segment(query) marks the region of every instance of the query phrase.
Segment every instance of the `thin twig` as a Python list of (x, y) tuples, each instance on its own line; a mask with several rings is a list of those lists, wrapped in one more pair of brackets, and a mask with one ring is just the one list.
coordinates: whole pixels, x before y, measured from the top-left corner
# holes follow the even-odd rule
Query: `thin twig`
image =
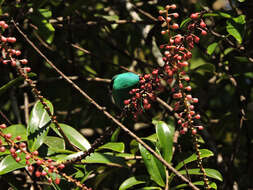
[(195, 190), (199, 190), (199, 188), (197, 187), (191, 182), (181, 174), (173, 167), (168, 163), (157, 153), (150, 147), (140, 138), (134, 133), (131, 131), (114, 117), (101, 106), (98, 104), (87, 94), (77, 85), (71, 80), (62, 72), (45, 56), (35, 45), (21, 30), (16, 24), (13, 20), (14, 25), (19, 32), (26, 40), (35, 50), (40, 56), (44, 58), (49, 65), (59, 74), (70, 84), (77, 90), (78, 90), (80, 94), (105, 115), (107, 118), (111, 120), (116, 124), (124, 131), (133, 138), (139, 143), (153, 155), (167, 168), (172, 172), (176, 174), (180, 179), (188, 184), (191, 188)]

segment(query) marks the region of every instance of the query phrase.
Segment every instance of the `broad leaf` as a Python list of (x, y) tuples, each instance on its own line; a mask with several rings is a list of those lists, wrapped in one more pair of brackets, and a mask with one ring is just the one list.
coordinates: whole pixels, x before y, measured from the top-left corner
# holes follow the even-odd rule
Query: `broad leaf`
[[(70, 142), (74, 145), (80, 149), (84, 151), (85, 151), (92, 147), (91, 146), (87, 139), (83, 137), (84, 136), (77, 131), (77, 130), (70, 126), (62, 123), (59, 124), (62, 130)], [(62, 137), (62, 136), (59, 132), (54, 125), (51, 125), (51, 126), (56, 133), (60, 136)]]
[(162, 188), (158, 187), (145, 187), (136, 189), (134, 190), (162, 190)]
[(211, 44), (210, 44), (207, 49), (207, 53), (210, 55), (212, 55), (213, 54), (215, 50), (218, 45), (218, 44), (219, 43), (215, 42)]
[(165, 186), (165, 179), (166, 177), (165, 168), (160, 161), (156, 158), (147, 150), (140, 144), (139, 145), (140, 153), (141, 153), (144, 163), (148, 172), (151, 177), (151, 179), (157, 183), (159, 185), (163, 187)]
[(158, 141), (161, 153), (163, 158), (169, 163), (171, 162), (173, 154), (173, 142), (174, 130), (174, 126), (173, 126), (162, 121), (154, 121), (156, 122), (152, 122), (155, 124), (157, 137), (158, 137)]
[[(180, 189), (190, 186), (187, 184), (181, 184), (179, 185), (175, 186), (177, 187), (173, 187), (169, 190), (173, 190)], [(198, 182), (193, 182), (194, 185), (199, 186), (204, 186), (204, 182), (202, 181), (196, 181)], [(217, 189), (217, 187), (216, 183), (212, 182), (209, 184), (212, 189)]]
[[(47, 112), (44, 108), (42, 104), (38, 101), (37, 101), (34, 106), (31, 112), (29, 121), (27, 129), (28, 139), (28, 147), (31, 152), (38, 149), (43, 143), (47, 135), (51, 121), (50, 117)], [(53, 113), (53, 106), (49, 100), (44, 99), (44, 101), (50, 109), (51, 113)]]
[(65, 143), (64, 139), (57, 137), (51, 136), (47, 136), (44, 142), (48, 147), (47, 155), (49, 156), (53, 154), (65, 152), (64, 149), (65, 151)]
[(241, 16), (228, 20), (227, 19), (227, 24), (226, 28), (227, 32), (231, 35), (240, 43), (242, 43), (243, 36), (245, 31), (244, 24), (246, 23), (245, 19), (245, 15), (239, 15)]
[[(185, 165), (183, 164), (187, 164), (189, 163), (197, 160), (197, 158), (196, 154), (192, 154), (191, 156), (187, 158), (183, 161), (182, 161), (175, 167), (178, 171), (180, 169)], [(200, 149), (200, 154), (201, 156), (199, 157), (204, 158), (208, 157), (213, 156), (213, 154), (210, 150), (206, 149)]]
[(118, 152), (122, 152), (120, 153), (124, 152), (125, 147), (124, 143), (120, 142), (110, 142), (108, 143), (107, 143), (99, 147), (98, 150), (105, 149), (107, 149)]
[(16, 162), (16, 160), (10, 155), (6, 156), (2, 161), (1, 159), (0, 166), (0, 175), (2, 175), (15, 170), (17, 169), (24, 168), (26, 165), (25, 161), (26, 163), (25, 156), (26, 156), (22, 151), (21, 153), (17, 153), (18, 155), (21, 159), (21, 161), (20, 162)]
[[(216, 179), (220, 181), (224, 181), (223, 180), (222, 176), (219, 171), (215, 170), (216, 169), (205, 168), (206, 174), (208, 177)], [(186, 173), (186, 170), (182, 170), (178, 172), (184, 175), (187, 173), (190, 175), (203, 175), (200, 169), (198, 168), (194, 169), (188, 169)]]
[(120, 185), (119, 190), (127, 190), (127, 189), (132, 187), (136, 185), (147, 183), (148, 177), (146, 176), (135, 176), (131, 177), (127, 179)]
[[(27, 132), (25, 126), (20, 124), (15, 124), (17, 125), (12, 125), (3, 130), (4, 135), (5, 134), (9, 134), (8, 133), (12, 134), (12, 138), (14, 138), (18, 136), (21, 136), (21, 140), (18, 140), (14, 139), (14, 142), (25, 141), (27, 140)], [(6, 145), (7, 144), (1, 136), (0, 139), (1, 141), (2, 139), (3, 145)]]

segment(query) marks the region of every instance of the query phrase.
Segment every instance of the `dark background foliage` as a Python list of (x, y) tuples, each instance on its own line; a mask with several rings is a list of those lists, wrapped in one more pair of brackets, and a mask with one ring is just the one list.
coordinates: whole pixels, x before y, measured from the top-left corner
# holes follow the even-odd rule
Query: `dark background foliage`
[[(205, 147), (213, 151), (215, 156), (204, 163), (205, 166), (218, 169), (222, 174), (224, 179), (223, 183), (218, 184), (218, 189), (248, 189), (253, 188), (253, 167), (252, 163), (253, 155), (253, 131), (252, 127), (253, 111), (253, 63), (252, 12), (253, 8), (252, 1), (193, 0), (155, 1), (134, 0), (130, 1), (122, 0), (74, 0), (47, 0), (5, 1), (1, 0), (0, 18), (7, 21), (14, 20), (28, 36), (57, 67), (67, 75), (73, 77), (76, 83), (100, 104), (115, 115), (119, 113), (118, 108), (112, 103), (108, 83), (91, 80), (95, 77), (109, 79), (116, 74), (125, 72), (122, 66), (140, 73), (149, 73), (153, 67), (158, 66), (154, 42), (158, 45), (165, 43), (167, 39), (160, 34), (161, 28), (160, 24), (156, 19), (160, 8), (168, 3), (176, 3), (178, 7), (177, 11), (180, 15), (176, 22), (180, 23), (184, 20), (193, 12), (205, 10), (218, 14), (205, 18), (209, 29), (208, 35), (202, 38), (199, 45), (194, 49), (189, 72), (192, 78), (193, 95), (199, 97), (200, 103), (198, 110), (201, 114), (205, 129), (202, 134), (206, 143)], [(12, 25), (9, 30), (9, 34), (17, 37), (17, 47), (22, 51), (22, 55), (28, 59), (33, 72), (37, 74), (36, 82), (43, 95), (53, 103), (59, 121), (69, 124), (80, 131), (92, 142), (103, 133), (104, 129), (113, 124), (84, 99), (68, 84), (60, 78), (55, 72), (34, 50), (17, 31)], [(24, 115), (24, 92), (28, 93), (30, 104), (35, 102), (29, 88), (21, 86), (16, 86), (1, 96), (0, 103), (0, 109), (9, 118), (12, 123), (26, 123)], [(150, 122), (153, 117), (163, 118), (165, 110), (159, 105), (155, 103), (150, 113), (145, 115), (136, 123), (130, 119), (123, 121), (140, 136), (146, 136), (155, 132)], [(131, 172), (129, 170), (117, 168), (109, 172), (105, 180), (96, 178), (89, 183), (93, 184), (100, 183), (96, 180), (102, 180), (101, 188), (116, 189)], [(17, 76), (15, 70), (10, 67), (0, 65), (1, 74), (0, 79), (1, 86)], [(187, 135), (178, 139), (183, 152), (192, 151)], [(125, 134), (121, 133), (119, 139), (124, 142), (129, 150), (130, 138)], [(169, 99), (170, 92), (166, 91), (159, 96), (165, 100)], [(237, 22), (233, 19), (245, 14), (245, 24), (244, 19)], [(4, 183), (11, 174), (0, 177), (0, 182)], [(230, 22), (234, 30), (230, 33), (228, 28)], [(79, 50), (72, 45), (76, 45), (85, 49), (84, 51)], [(137, 173), (144, 168), (135, 167)], [(4, 119), (0, 118), (3, 123)]]

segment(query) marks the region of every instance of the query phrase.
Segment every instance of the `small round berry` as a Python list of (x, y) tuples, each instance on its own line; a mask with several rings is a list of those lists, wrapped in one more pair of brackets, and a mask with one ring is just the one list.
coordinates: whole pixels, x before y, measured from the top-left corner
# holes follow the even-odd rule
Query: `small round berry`
[(197, 19), (199, 17), (199, 13), (192, 13), (190, 17), (192, 19)]
[(0, 145), (2, 145), (2, 140), (0, 138)]
[(5, 23), (6, 25), (5, 21), (0, 21), (0, 26), (2, 27)]
[(37, 170), (35, 173), (36, 178), (37, 177), (40, 177), (41, 176), (41, 172)]
[(36, 162), (37, 165), (41, 165), (42, 164), (42, 160), (38, 159)]
[(26, 160), (26, 165), (30, 165), (30, 164), (29, 160)]
[(9, 139), (13, 136), (9, 133), (4, 136)]
[(147, 110), (149, 110), (151, 108), (151, 104), (146, 104), (145, 106), (144, 104), (144, 109)]
[(41, 173), (42, 176), (46, 176), (47, 174), (47, 172), (43, 170)]
[(166, 31), (162, 30), (161, 33), (163, 35), (167, 34), (166, 33)]
[(20, 141), (18, 140), (21, 140), (22, 137), (21, 136), (17, 136), (16, 139), (16, 140)]
[(26, 63), (27, 65), (28, 61), (27, 59), (24, 59), (20, 60), (21, 63), (25, 65)]
[(172, 8), (170, 9), (176, 9), (177, 8), (176, 4), (172, 4), (170, 7)]
[(65, 165), (63, 164), (61, 164), (57, 167), (60, 169), (66, 168), (65, 167)]
[(28, 165), (28, 171), (33, 172), (34, 168), (31, 164), (29, 167)]
[(60, 178), (56, 178), (54, 182), (56, 183), (54, 184), (58, 184), (56, 185), (60, 184)]
[(3, 60), (3, 64), (6, 64), (4, 65), (8, 64), (9, 60)]
[(7, 29), (8, 28), (8, 24), (5, 23), (3, 26), (4, 29)]
[(192, 129), (192, 134), (195, 135), (197, 134), (197, 130), (196, 129)]
[(1, 124), (0, 127), (1, 129), (5, 129), (7, 127), (6, 124)]
[(179, 28), (179, 25), (176, 23), (175, 23), (171, 26), (172, 30), (173, 28), (174, 30)]
[(173, 13), (174, 18), (178, 18), (179, 16), (179, 14), (177, 13)]
[(205, 36), (206, 34), (207, 36), (207, 32), (204, 30), (202, 30), (201, 33), (201, 35)]
[(187, 96), (186, 94), (186, 98), (189, 102), (192, 98), (192, 95), (188, 94)]
[(14, 37), (9, 37), (8, 36), (7, 41), (11, 43), (15, 43), (16, 42), (16, 38)]
[(28, 154), (27, 153), (25, 159), (28, 160), (32, 157)]
[(149, 104), (148, 99), (144, 98), (143, 101), (144, 106), (145, 105)]
[(129, 98), (128, 100), (124, 100), (124, 105), (129, 105), (130, 101)]
[(195, 36), (194, 37), (194, 41), (195, 43), (199, 43), (200, 39), (199, 37)]
[(26, 143), (22, 142), (18, 145), (22, 148), (26, 148)]
[(38, 154), (39, 154), (37, 150), (33, 151), (35, 152), (32, 152), (33, 155), (38, 156)]
[(5, 152), (6, 148), (4, 146), (0, 146), (0, 152)]
[(184, 89), (187, 91), (191, 91), (192, 87), (191, 89), (191, 86), (188, 86)]
[(195, 119), (200, 119), (201, 117), (198, 113), (195, 117)]
[(160, 70), (156, 69), (152, 71), (152, 75), (157, 75), (159, 71)]
[(21, 55), (21, 51), (17, 50), (15, 53), (16, 57), (17, 56)]
[(198, 98), (194, 98), (192, 99), (193, 103), (198, 103)]
[(48, 182), (51, 183), (52, 183), (52, 179), (50, 178), (48, 178)]
[(204, 128), (204, 127), (200, 125), (201, 126), (197, 126), (197, 127), (199, 130), (203, 130)]
[(163, 16), (158, 16), (158, 20), (160, 21), (164, 21), (165, 19), (164, 20)]
[(190, 81), (190, 78), (189, 77), (185, 77), (184, 80), (186, 81)]
[(206, 25), (204, 21), (202, 21), (201, 20), (200, 25), (203, 29), (204, 27), (205, 29)]
[(15, 160), (17, 161), (15, 162), (20, 162), (21, 160), (20, 156), (19, 158), (18, 156)]
[(168, 23), (172, 20), (171, 17), (167, 17), (166, 20), (167, 24)]
[(1, 41), (3, 42), (7, 42), (7, 38), (3, 36), (1, 36)]
[(150, 74), (145, 74), (144, 76), (144, 80), (145, 78), (146, 80), (150, 78)]

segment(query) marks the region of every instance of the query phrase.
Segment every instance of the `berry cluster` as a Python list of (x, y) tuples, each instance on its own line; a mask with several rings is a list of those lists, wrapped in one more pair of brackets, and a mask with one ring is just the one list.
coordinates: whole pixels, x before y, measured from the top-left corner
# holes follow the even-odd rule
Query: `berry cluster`
[(173, 4), (171, 5), (167, 5), (164, 10), (160, 10), (158, 20), (162, 22), (162, 26), (166, 27), (166, 29), (161, 31), (161, 35), (168, 35), (169, 39), (168, 43), (160, 45), (160, 48), (163, 53), (164, 66), (153, 70), (151, 74), (145, 74), (144, 76), (140, 76), (140, 81), (139, 88), (133, 89), (129, 92), (133, 97), (124, 101), (125, 107), (133, 113), (134, 119), (140, 113), (151, 108), (150, 102), (155, 100), (156, 95), (155, 94), (163, 89), (161, 85), (161, 80), (165, 81), (170, 85), (173, 99), (175, 100), (173, 104), (174, 110), (179, 115), (178, 122), (180, 129), (180, 133), (183, 134), (190, 129), (192, 134), (196, 134), (197, 130), (202, 130), (204, 126), (194, 123), (199, 123), (200, 115), (194, 111), (194, 104), (198, 103), (198, 99), (192, 97), (191, 93), (192, 87), (189, 85), (190, 77), (186, 74), (185, 69), (189, 64), (188, 60), (192, 57), (191, 49), (194, 48), (194, 43), (199, 43), (200, 39), (197, 35), (207, 35), (207, 30), (206, 25), (202, 18), (202, 13), (191, 13), (190, 20), (187, 24), (187, 30), (182, 34), (171, 35), (171, 29), (175, 30), (179, 28), (179, 26), (176, 22), (172, 23), (173, 19), (171, 18), (178, 18), (179, 16), (178, 12), (169, 13), (169, 10), (175, 10), (177, 5)]
[[(28, 61), (27, 59), (18, 59), (18, 56), (22, 55), (20, 50), (16, 50), (11, 47), (10, 44), (14, 44), (16, 42), (16, 38), (14, 37), (6, 37), (2, 34), (9, 26), (7, 25), (5, 21), (0, 21), (0, 26), (2, 29), (2, 33), (1, 32), (0, 35), (0, 48), (1, 52), (0, 63), (2, 62), (4, 65), (9, 64), (14, 67), (18, 66), (25, 65), (29, 62)], [(28, 67), (23, 67), (24, 72), (30, 72), (32, 68)]]
[[(27, 170), (32, 173), (34, 173), (36, 177), (47, 176), (47, 180), (51, 183), (52, 179), (49, 174), (53, 173), (57, 174), (57, 176), (54, 180), (55, 184), (59, 184), (60, 182), (59, 170), (61, 170), (66, 166), (63, 164), (58, 164), (54, 162), (50, 159), (45, 160), (40, 158), (39, 156), (39, 152), (37, 150), (31, 153), (30, 154), (27, 150), (27, 146), (25, 142), (22, 142), (22, 140), (21, 136), (19, 136), (12, 138), (12, 134), (8, 133), (6, 134), (2, 131), (7, 127), (5, 124), (1, 124), (0, 127), (0, 135), (8, 145), (10, 154), (16, 162), (20, 162), (21, 160), (20, 154), (24, 153), (25, 155), (25, 162), (27, 166)], [(0, 138), (0, 152), (4, 152), (8, 150), (6, 150), (6, 145), (4, 146), (2, 141)], [(33, 170), (36, 168), (36, 171)]]

